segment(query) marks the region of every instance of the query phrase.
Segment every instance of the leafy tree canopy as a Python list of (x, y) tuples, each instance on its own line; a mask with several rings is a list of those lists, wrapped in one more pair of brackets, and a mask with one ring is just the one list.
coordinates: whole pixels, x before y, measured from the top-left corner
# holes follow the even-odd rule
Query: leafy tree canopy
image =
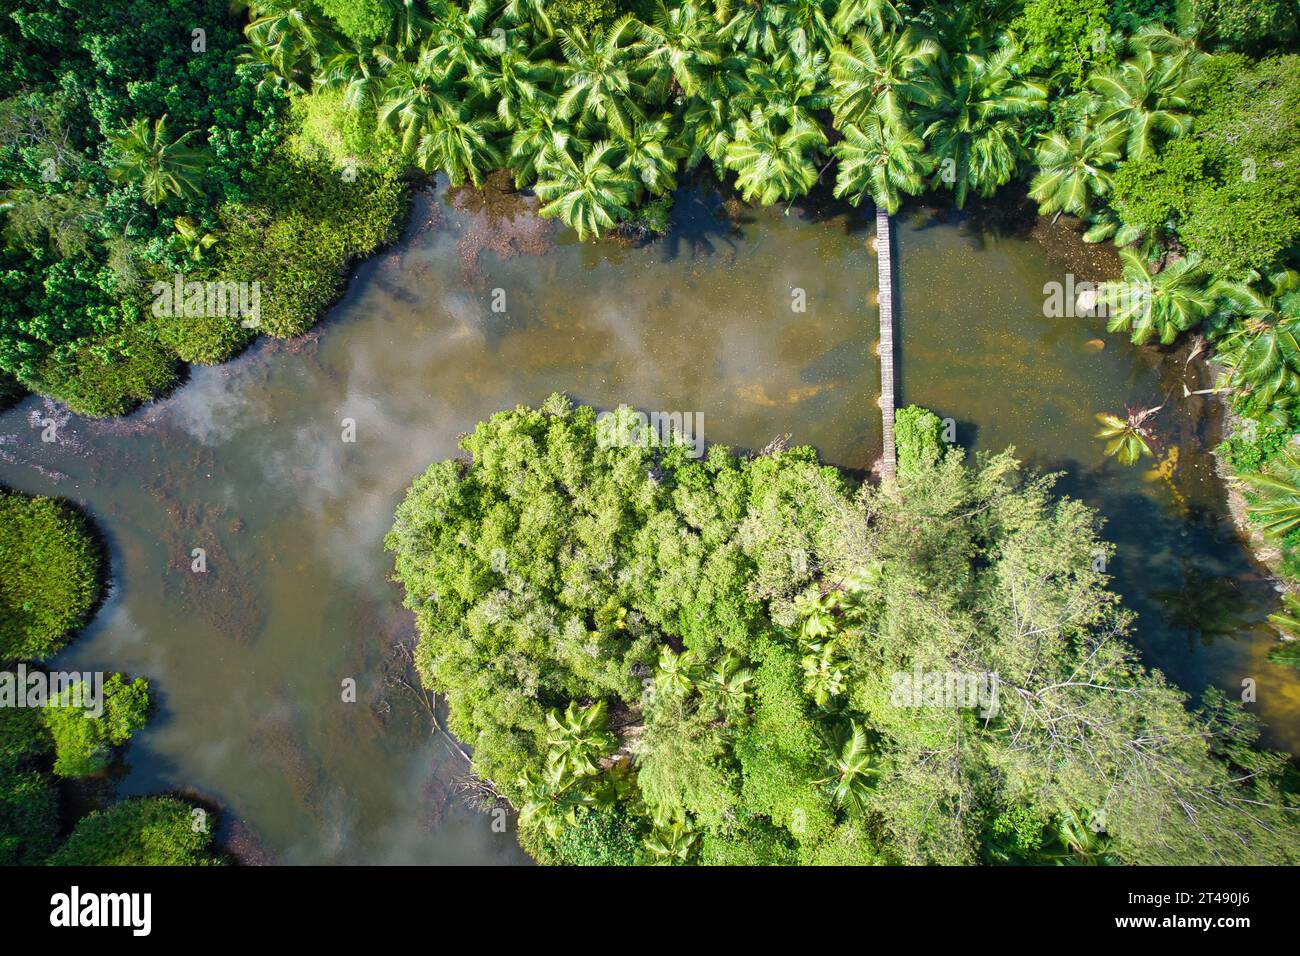
[(973, 465), (941, 445), (935, 417), (918, 408), (901, 415), (898, 496), (849, 483), (805, 448), (742, 456), (715, 445), (698, 461), (682, 445), (656, 446), (624, 410), (604, 417), (555, 395), (540, 408), (500, 412), (462, 442), (469, 459), (435, 463), (410, 489), (386, 541), (421, 633), (417, 662), (426, 685), (449, 696), (452, 729), (474, 748), (475, 769), (521, 810), (521, 840), (540, 859), (561, 862), (1046, 862), (1295, 861), (1299, 852), (1282, 757), (1255, 750), (1251, 718), (1213, 693), (1192, 713), (1183, 694), (1140, 663), (1126, 636), (1130, 621), (1092, 559), (1107, 550), (1085, 505), (1051, 495), (1051, 478), (1025, 473), (1010, 455), (980, 457)]

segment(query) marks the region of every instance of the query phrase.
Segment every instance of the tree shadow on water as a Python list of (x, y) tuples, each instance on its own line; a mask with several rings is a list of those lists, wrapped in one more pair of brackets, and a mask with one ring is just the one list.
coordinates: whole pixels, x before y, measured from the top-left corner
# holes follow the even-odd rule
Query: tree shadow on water
[(740, 200), (725, 194), (724, 189), (713, 181), (711, 176), (700, 175), (676, 191), (667, 232), (654, 243), (661, 248), (665, 262), (674, 261), (680, 257), (695, 258), (714, 255), (723, 247), (733, 250), (738, 248), (738, 239), (744, 226), (756, 222), (757, 218)]

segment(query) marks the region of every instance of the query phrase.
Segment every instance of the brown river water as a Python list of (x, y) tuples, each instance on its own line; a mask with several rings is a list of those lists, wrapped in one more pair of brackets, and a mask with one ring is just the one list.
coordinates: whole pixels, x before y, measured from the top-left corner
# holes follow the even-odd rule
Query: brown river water
[[(668, 237), (640, 245), (578, 244), (572, 234), (534, 216), (529, 199), (437, 187), (418, 196), (403, 241), (358, 268), (345, 296), (313, 334), (289, 343), (262, 342), (225, 366), (196, 369), (182, 389), (126, 419), (101, 423), (69, 415), (33, 396), (0, 417), (0, 480), (29, 492), (65, 495), (84, 504), (107, 536), (114, 586), (97, 618), (52, 666), (122, 670), (149, 678), (160, 710), (128, 748), (117, 794), (180, 791), (212, 800), (225, 810), (224, 838), (285, 863), (525, 863), (511, 832), (500, 832), (460, 792), (466, 761), (400, 681), (405, 662), (394, 646), (413, 634), (381, 542), (407, 484), (433, 460), (457, 454), (457, 436), (497, 410), (564, 391), (583, 403), (702, 413), (706, 440), (755, 449), (782, 435), (816, 447), (826, 461), (865, 472), (880, 454), (872, 213), (821, 202), (755, 211), (702, 186), (681, 190)], [(1117, 271), (1110, 255), (1004, 204), (965, 216), (917, 205), (896, 216), (899, 403), (923, 403), (956, 423), (958, 441), (971, 449), (1015, 448), (1035, 466), (1069, 472), (1059, 487), (1098, 508), (1119, 551), (1108, 571), (1139, 619), (1134, 638), (1147, 660), (1192, 693), (1214, 684), (1234, 695), (1252, 678), (1270, 744), (1300, 752), (1300, 673), (1266, 662), (1276, 637), (1263, 621), (1276, 597), (1234, 536), (1207, 450), (1218, 438), (1213, 408), (1176, 397), (1202, 384), (1197, 367), (1105, 334), (1099, 320), (1043, 317), (1044, 283), (1107, 277)], [(1093, 414), (1160, 400), (1174, 395), (1156, 422), (1164, 445), (1179, 456), (1168, 478), (1104, 461)], [(40, 419), (56, 418), (58, 442), (42, 443)], [(191, 571), (192, 549), (205, 549), (207, 573)], [(356, 703), (343, 702), (345, 679), (356, 680)], [(346, 418), (355, 424), (355, 441), (343, 441)]]

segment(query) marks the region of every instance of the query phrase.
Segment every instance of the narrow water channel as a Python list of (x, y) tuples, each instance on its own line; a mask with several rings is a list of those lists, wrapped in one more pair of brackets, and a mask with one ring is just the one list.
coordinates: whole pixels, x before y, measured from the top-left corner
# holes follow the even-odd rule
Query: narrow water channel
[[(584, 403), (703, 413), (706, 440), (757, 449), (780, 435), (817, 447), (826, 461), (865, 471), (880, 453), (871, 216), (834, 205), (760, 211), (729, 203), (706, 187), (682, 191), (669, 237), (643, 246), (587, 245), (535, 216), (527, 199), (441, 187), (418, 197), (404, 241), (359, 268), (344, 299), (313, 334), (291, 343), (262, 343), (226, 366), (196, 370), (183, 389), (127, 419), (107, 423), (69, 417), (34, 397), (0, 417), (0, 480), (26, 491), (64, 495), (85, 503), (108, 537), (115, 578), (108, 604), (55, 666), (118, 669), (150, 678), (161, 712), (130, 746), (119, 794), (182, 790), (211, 798), (227, 809), (230, 836), (287, 863), (525, 862), (513, 838), (469, 806), (456, 786), (465, 762), (399, 682), (404, 662), (392, 648), (413, 631), (380, 543), (405, 487), (431, 460), (457, 454), (456, 436), (501, 408), (564, 391)], [(1113, 266), (1106, 257), (1014, 216), (958, 215), (916, 206), (896, 221), (901, 403), (917, 401), (956, 421), (959, 441), (978, 451), (1014, 446), (1034, 465), (1069, 472), (1060, 487), (1099, 508), (1119, 549), (1110, 571), (1140, 623), (1135, 638), (1149, 661), (1192, 692), (1212, 683), (1238, 695), (1243, 678), (1254, 678), (1272, 744), (1300, 751), (1300, 678), (1264, 660), (1275, 638), (1263, 622), (1274, 597), (1233, 536), (1205, 448), (1215, 439), (1212, 419), (1181, 402), (1182, 361), (1131, 348), (1090, 320), (1043, 317), (1044, 282), (1097, 278)], [(1103, 462), (1093, 415), (1132, 403), (1157, 404), (1168, 393), (1160, 431), (1179, 457), (1169, 479)], [(42, 443), (39, 422), (52, 414), (61, 422), (56, 443)], [(194, 548), (205, 549), (207, 573), (191, 571)], [(345, 679), (356, 680), (357, 702), (342, 701)]]

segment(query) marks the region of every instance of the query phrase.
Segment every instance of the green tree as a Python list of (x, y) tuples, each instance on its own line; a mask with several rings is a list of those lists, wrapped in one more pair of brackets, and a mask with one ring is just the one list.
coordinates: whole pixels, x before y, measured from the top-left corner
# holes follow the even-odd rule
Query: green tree
[(106, 575), (101, 552), (90, 523), (66, 503), (56, 499), (27, 496), (0, 488), (0, 663), (44, 659), (62, 649), (71, 633), (87, 620), (101, 594)]
[(736, 185), (746, 200), (768, 205), (803, 195), (816, 183), (818, 175), (816, 159), (827, 143), (825, 135), (817, 126), (788, 126), (782, 129), (756, 106), (748, 118), (738, 120), (734, 137), (725, 150), (725, 165), (736, 173)]
[(1030, 185), (1029, 195), (1038, 202), (1040, 215), (1059, 214), (1063, 212), (1082, 217), (1089, 212), (1095, 199), (1107, 196), (1112, 188), (1110, 169), (1121, 159), (1121, 146), (1124, 134), (1122, 127), (1113, 123), (1096, 128), (1080, 127), (1068, 136), (1058, 131), (1044, 136), (1037, 147), (1035, 159), (1038, 170)]
[(223, 862), (211, 849), (215, 825), (205, 816), (196, 818), (194, 806), (172, 797), (138, 797), (123, 801), (104, 810), (93, 812), (79, 821), (65, 844), (47, 861), (54, 866), (153, 866), (208, 865)]
[(567, 148), (548, 146), (538, 163), (538, 179), (534, 189), (544, 204), (540, 211), (543, 216), (557, 216), (576, 231), (580, 240), (599, 237), (603, 232), (614, 227), (620, 219), (627, 218), (636, 187), (635, 182), (619, 161), (618, 148), (606, 140), (593, 144), (580, 160), (575, 159)]
[(1141, 253), (1129, 248), (1119, 249), (1123, 265), (1123, 281), (1102, 283), (1096, 300), (1108, 311), (1108, 331), (1128, 331), (1134, 344), (1144, 344), (1156, 336), (1163, 345), (1173, 344), (1179, 333), (1195, 328), (1214, 307), (1214, 297), (1210, 294), (1198, 256), (1187, 256), (1157, 273)]
[(1094, 73), (1089, 80), (1091, 87), (1101, 96), (1102, 106), (1097, 119), (1101, 123), (1118, 123), (1126, 130), (1125, 150), (1127, 158), (1140, 160), (1149, 154), (1164, 138), (1182, 136), (1191, 128), (1189, 100), (1198, 83), (1198, 78), (1189, 65), (1190, 53), (1162, 54), (1148, 48), (1112, 68)]
[(113, 674), (103, 684), (102, 714), (93, 714), (85, 708), (85, 687), (79, 693), (71, 689), (64, 690), (58, 702), (51, 701), (43, 712), (44, 722), (54, 740), (56, 755), (54, 770), (56, 775), (66, 777), (82, 777), (99, 773), (107, 767), (112, 758), (112, 748), (126, 743), (134, 732), (145, 726), (149, 704), (148, 683), (143, 677), (129, 683), (119, 674)]
[(929, 164), (921, 139), (904, 127), (898, 127), (880, 115), (871, 115), (861, 125), (849, 125), (842, 128), (843, 137), (831, 150), (840, 162), (834, 193), (858, 206), (867, 195), (878, 206), (891, 215), (897, 212), (904, 194), (917, 195), (922, 191)]
[(1016, 49), (1008, 44), (989, 53), (962, 51), (950, 53), (936, 104), (923, 112), (929, 121), (923, 137), (931, 145), (935, 174), (932, 185), (953, 191), (958, 208), (963, 207), (970, 191), (987, 198), (1012, 178), (1023, 153), (1019, 135), (1024, 122), (1045, 108), (1046, 90), (1041, 84), (1017, 78), (1014, 68)]
[(208, 161), (207, 152), (184, 145), (195, 134), (193, 130), (174, 138), (168, 136), (165, 113), (151, 124), (143, 117), (132, 122), (124, 132), (110, 135), (108, 139), (113, 149), (108, 173), (115, 182), (136, 184), (147, 202), (154, 206), (160, 205), (170, 196), (193, 197), (201, 195), (200, 176)]

